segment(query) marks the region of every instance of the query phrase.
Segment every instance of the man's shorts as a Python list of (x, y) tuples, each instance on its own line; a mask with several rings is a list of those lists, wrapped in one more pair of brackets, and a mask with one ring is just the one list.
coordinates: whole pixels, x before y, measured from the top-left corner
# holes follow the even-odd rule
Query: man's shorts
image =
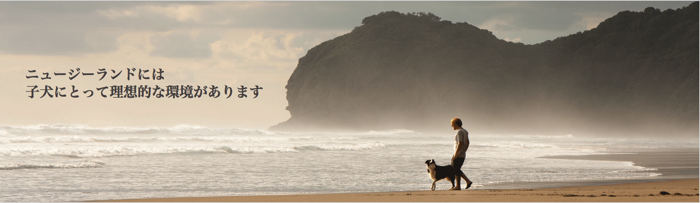
[(459, 171), (457, 172), (464, 173), (461, 170), (461, 168), (465, 160), (465, 158), (463, 157), (460, 157), (453, 159), (451, 165), (457, 170)]

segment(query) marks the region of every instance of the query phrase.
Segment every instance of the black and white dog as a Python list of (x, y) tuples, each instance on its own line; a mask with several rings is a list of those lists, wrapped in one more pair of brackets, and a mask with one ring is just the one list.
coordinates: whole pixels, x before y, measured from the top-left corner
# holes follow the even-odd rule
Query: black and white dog
[(443, 166), (437, 166), (434, 160), (435, 159), (432, 159), (425, 162), (427, 166), (427, 171), (433, 181), (432, 185), (431, 190), (435, 190), (436, 186), (436, 182), (445, 179), (449, 180), (452, 184), (452, 187), (456, 186), (455, 185), (455, 178), (454, 178), (457, 174), (457, 170), (454, 169), (451, 165)]

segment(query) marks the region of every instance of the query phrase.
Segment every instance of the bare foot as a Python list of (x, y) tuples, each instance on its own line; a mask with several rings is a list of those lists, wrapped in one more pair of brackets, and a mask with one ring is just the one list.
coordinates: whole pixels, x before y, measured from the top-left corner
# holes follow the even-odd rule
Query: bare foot
[(454, 187), (450, 189), (448, 190), (461, 190), (460, 187)]
[(464, 189), (469, 189), (473, 182), (468, 182), (466, 188)]

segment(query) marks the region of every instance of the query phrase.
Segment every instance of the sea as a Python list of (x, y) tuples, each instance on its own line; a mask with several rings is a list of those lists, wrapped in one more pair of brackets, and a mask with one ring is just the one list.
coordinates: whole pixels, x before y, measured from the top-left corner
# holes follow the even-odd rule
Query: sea
[[(0, 126), (0, 202), (28, 202), (78, 201), (149, 198), (337, 193), (405, 191), (429, 190), (432, 182), (427, 172), (425, 161), (433, 158), (438, 165), (449, 165), (454, 145), (454, 134), (426, 134), (407, 130), (373, 131), (357, 133), (295, 133), (239, 128), (220, 128), (186, 125), (147, 128), (125, 127), (93, 127), (82, 125)], [(663, 141), (651, 139), (613, 138), (594, 138), (571, 135), (546, 136), (542, 135), (491, 135), (469, 134), (471, 142), (462, 171), (474, 182), (472, 187), (476, 189), (503, 183), (654, 178), (661, 175), (656, 169), (636, 165), (632, 162), (558, 159), (541, 158), (549, 156), (605, 154), (621, 153), (619, 149), (698, 147), (698, 140), (686, 141)], [(437, 190), (446, 190), (452, 186), (448, 181), (437, 182)]]

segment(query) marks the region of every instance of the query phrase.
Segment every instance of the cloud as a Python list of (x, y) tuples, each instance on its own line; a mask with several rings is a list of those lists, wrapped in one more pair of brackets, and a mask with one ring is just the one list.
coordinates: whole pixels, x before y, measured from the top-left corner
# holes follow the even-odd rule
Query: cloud
[[(649, 6), (663, 9), (672, 8), (679, 8), (683, 6), (687, 6), (689, 2), (548, 2), (484, 2), (475, 7), (465, 8), (464, 16), (455, 15), (454, 19), (469, 21), (481, 28), (490, 30), (499, 38), (506, 38), (510, 36), (519, 36), (524, 44), (533, 44), (597, 27), (599, 23), (621, 11), (627, 10), (640, 11)], [(474, 18), (473, 14), (482, 15)], [(469, 19), (463, 18), (468, 15)], [(437, 13), (438, 16), (443, 16)]]
[(345, 33), (349, 32), (349, 30), (314, 31), (310, 30), (278, 30), (240, 29), (229, 29), (223, 35), (221, 39), (211, 44), (211, 48), (213, 52), (212, 59), (221, 63), (225, 63), (224, 67), (241, 70), (256, 70), (260, 71), (275, 70), (280, 70), (291, 71), (297, 64), (298, 59), (304, 55), (307, 50), (326, 40), (331, 39)]
[(200, 21), (202, 12), (207, 5), (200, 5), (178, 4), (170, 4), (168, 5), (150, 5), (140, 6), (135, 8), (130, 11), (126, 11), (124, 12), (137, 13), (147, 13), (157, 15), (163, 15), (181, 22), (194, 21)]
[(238, 40), (229, 38), (220, 40), (213, 44), (219, 56), (235, 58), (241, 60), (253, 60), (270, 61), (291, 60), (298, 59), (303, 52), (303, 48), (299, 46), (293, 46), (291, 45), (294, 40), (300, 36), (300, 33), (284, 32), (270, 33), (272, 32), (254, 32), (246, 40)]
[(521, 42), (522, 39), (519, 37), (512, 39), (511, 39), (507, 37), (503, 40), (511, 42)]
[(495, 33), (497, 33), (503, 31), (510, 31), (515, 29), (515, 26), (513, 25), (514, 17), (508, 16), (499, 16), (484, 22), (481, 24), (476, 27), (478, 27), (482, 29), (486, 29)]
[(118, 33), (114, 33), (108, 30), (82, 30), (60, 29), (52, 27), (30, 27), (19, 29), (13, 29), (6, 27), (0, 30), (0, 53), (34, 55), (76, 55), (84, 53), (102, 53), (116, 50), (116, 37), (118, 37)]
[(517, 26), (517, 29), (542, 30), (543, 31), (563, 31), (567, 30), (570, 26), (580, 19), (579, 16), (572, 13), (567, 12), (563, 12), (559, 10), (550, 11), (546, 11), (538, 9), (533, 9), (532, 12), (524, 13), (515, 18), (513, 24)]
[[(687, 6), (689, 2), (0, 2), (0, 53), (39, 55), (68, 55), (109, 52), (115, 50), (113, 43), (118, 37), (129, 32), (151, 31), (163, 33), (179, 30), (204, 30), (212, 28), (224, 29), (297, 30), (312, 30), (321, 32), (327, 30), (351, 29), (360, 25), (363, 18), (384, 11), (395, 10), (401, 12), (431, 12), (444, 19), (456, 22), (465, 22), (488, 29), (499, 37), (510, 36), (520, 36), (523, 43), (535, 43), (589, 29), (601, 20), (612, 16), (619, 11), (628, 10), (640, 11), (649, 6), (657, 7), (663, 10)], [(164, 50), (157, 50), (156, 55), (167, 56), (191, 56), (202, 57), (203, 53), (200, 44), (190, 46), (197, 49), (191, 53), (168, 53)]]
[(493, 31), (517, 31), (525, 29), (534, 30), (544, 30), (548, 31), (559, 30), (566, 30), (572, 23), (577, 21), (579, 17), (575, 14), (561, 9), (548, 9), (533, 2), (510, 2), (512, 3), (496, 4), (487, 10), (497, 11), (485, 16), (491, 16), (481, 24), (487, 26), (491, 25), (495, 22), (501, 22), (495, 25), (503, 25), (505, 20), (508, 26), (492, 27)]
[[(80, 3), (76, 2), (0, 2), (0, 53), (30, 55), (77, 55), (87, 53), (102, 53), (116, 50), (116, 37), (120, 36), (120, 31), (100, 26), (89, 26), (99, 22), (99, 18), (95, 18), (94, 9), (105, 5), (91, 2)], [(121, 4), (113, 4), (117, 6)]]
[(112, 20), (119, 18), (128, 17), (138, 17), (138, 15), (136, 12), (129, 10), (118, 10), (114, 8), (109, 8), (111, 9), (103, 10), (99, 10), (97, 11), (99, 14), (104, 16)]
[[(151, 43), (154, 47), (150, 54), (152, 56), (157, 56), (173, 58), (208, 58), (212, 53), (209, 45), (214, 42), (216, 37), (214, 36), (199, 35), (198, 31), (174, 31), (156, 35), (151, 37)], [(209, 34), (216, 34), (214, 33), (206, 33)]]
[(585, 27), (586, 31), (596, 27), (602, 22), (609, 17), (607, 13), (599, 13), (593, 12), (591, 13), (586, 13), (578, 14), (581, 16), (581, 20), (577, 23), (582, 24), (579, 26)]
[[(182, 6), (157, 2), (0, 2), (0, 53), (27, 55), (78, 55), (92, 53), (101, 53), (115, 51), (117, 38), (130, 31), (151, 30), (164, 32), (185, 26), (177, 20), (186, 21), (197, 17), (196, 12), (191, 9), (202, 5), (197, 2)], [(146, 8), (164, 8), (159, 12), (152, 12)]]

